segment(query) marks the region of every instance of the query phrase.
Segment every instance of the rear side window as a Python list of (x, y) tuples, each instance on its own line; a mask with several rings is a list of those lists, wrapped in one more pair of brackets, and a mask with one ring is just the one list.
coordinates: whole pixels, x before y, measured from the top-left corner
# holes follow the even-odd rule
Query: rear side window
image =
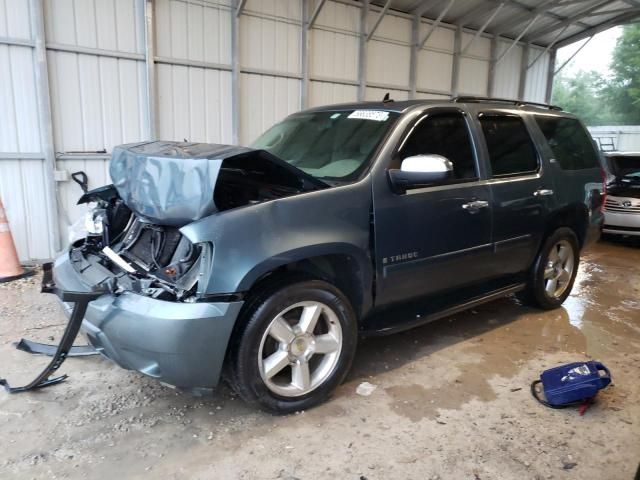
[(480, 121), (486, 141), (493, 177), (531, 173), (538, 170), (538, 158), (536, 150), (522, 119), (516, 115), (494, 114), (481, 114)]
[(567, 170), (575, 170), (599, 167), (599, 163), (597, 153), (589, 135), (576, 119), (546, 116), (539, 115), (535, 117), (536, 122), (546, 138), (549, 145), (553, 152), (554, 157), (562, 169)]

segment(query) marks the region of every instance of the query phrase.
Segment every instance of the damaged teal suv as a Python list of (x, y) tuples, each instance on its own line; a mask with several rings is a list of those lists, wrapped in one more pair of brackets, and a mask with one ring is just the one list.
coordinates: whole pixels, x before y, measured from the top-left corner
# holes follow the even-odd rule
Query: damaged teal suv
[(572, 289), (582, 248), (598, 237), (602, 223), (603, 188), (598, 152), (581, 122), (555, 107), (502, 100), (459, 98), (449, 101), (417, 101), (349, 104), (316, 108), (291, 115), (262, 135), (250, 148), (196, 143), (150, 142), (119, 146), (113, 152), (110, 169), (113, 184), (86, 193), (79, 202), (96, 206), (87, 216), (87, 235), (56, 260), (45, 276), (45, 290), (59, 294), (72, 314), (69, 330), (81, 327), (95, 349), (124, 368), (137, 370), (166, 384), (191, 391), (209, 391), (224, 376), (244, 400), (280, 413), (306, 409), (322, 401), (344, 380), (354, 357), (359, 336), (387, 334), (411, 328), (514, 292), (533, 305), (547, 309), (560, 306)]

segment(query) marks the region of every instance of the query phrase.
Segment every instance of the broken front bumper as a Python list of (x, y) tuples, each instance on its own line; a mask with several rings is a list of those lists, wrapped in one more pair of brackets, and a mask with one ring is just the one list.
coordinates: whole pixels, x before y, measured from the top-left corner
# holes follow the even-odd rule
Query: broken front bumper
[[(101, 353), (125, 369), (136, 370), (169, 385), (191, 390), (216, 387), (219, 379), (229, 339), (237, 317), (243, 302), (193, 303), (183, 303), (159, 300), (130, 292), (119, 294), (106, 293), (89, 303), (81, 326), (90, 343)], [(79, 273), (74, 267), (68, 254), (64, 254), (54, 263), (53, 274), (56, 285), (60, 290), (81, 291), (92, 291), (92, 286), (85, 281), (92, 276), (90, 272)], [(65, 304), (67, 314), (71, 313), (71, 305)]]
[[(46, 387), (62, 382), (66, 379), (68, 375), (62, 375), (58, 377), (51, 377), (56, 372), (68, 356), (72, 356), (73, 345), (81, 326), (88, 304), (92, 301), (106, 293), (106, 289), (100, 287), (81, 291), (67, 291), (59, 289), (53, 280), (51, 263), (45, 263), (43, 267), (42, 293), (51, 293), (57, 295), (59, 299), (67, 304), (71, 302), (73, 306), (70, 310), (69, 320), (58, 346), (53, 348), (52, 359), (42, 372), (29, 384), (18, 387), (11, 386), (6, 379), (0, 379), (0, 384), (10, 393), (18, 393)], [(49, 346), (26, 341), (30, 344), (37, 347), (47, 347)], [(24, 349), (24, 338), (16, 347)], [(43, 353), (48, 349), (44, 348)]]

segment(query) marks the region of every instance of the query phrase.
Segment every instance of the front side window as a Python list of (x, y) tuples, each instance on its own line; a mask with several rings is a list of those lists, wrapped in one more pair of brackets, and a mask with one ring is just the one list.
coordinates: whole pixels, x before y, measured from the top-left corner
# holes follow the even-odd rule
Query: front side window
[(595, 148), (589, 135), (578, 121), (574, 119), (540, 115), (536, 115), (535, 120), (537, 124), (542, 131), (549, 145), (553, 152), (554, 157), (562, 169), (567, 170), (575, 170), (580, 169), (595, 168), (599, 166), (598, 157)]
[[(470, 180), (478, 178), (475, 157), (466, 120), (460, 112), (447, 112), (430, 114), (420, 119), (410, 132), (408, 136), (399, 149), (399, 161), (412, 156), (434, 154), (441, 155), (451, 161), (453, 165), (453, 181), (459, 181)], [(395, 165), (395, 168), (400, 168), (400, 165)]]
[(394, 112), (363, 109), (359, 110), (307, 112), (293, 115), (270, 128), (252, 144), (253, 148), (265, 150), (314, 177), (342, 182), (356, 180), (367, 167), (377, 147), (400, 114)]
[(481, 114), (480, 121), (487, 146), (493, 177), (508, 176), (535, 172), (538, 168), (538, 156), (533, 142), (522, 119), (518, 116), (505, 114)]

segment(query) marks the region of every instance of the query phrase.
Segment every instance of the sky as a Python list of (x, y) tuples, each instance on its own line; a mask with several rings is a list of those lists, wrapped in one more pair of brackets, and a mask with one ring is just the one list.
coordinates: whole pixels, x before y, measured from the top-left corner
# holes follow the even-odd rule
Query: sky
[[(561, 73), (567, 76), (571, 77), (580, 70), (589, 71), (594, 70), (605, 75), (609, 75), (609, 64), (611, 60), (611, 56), (617, 40), (622, 31), (622, 27), (615, 27), (598, 34), (580, 51), (562, 71)], [(559, 68), (584, 42), (584, 40), (560, 49), (559, 48), (556, 63), (556, 68)]]

